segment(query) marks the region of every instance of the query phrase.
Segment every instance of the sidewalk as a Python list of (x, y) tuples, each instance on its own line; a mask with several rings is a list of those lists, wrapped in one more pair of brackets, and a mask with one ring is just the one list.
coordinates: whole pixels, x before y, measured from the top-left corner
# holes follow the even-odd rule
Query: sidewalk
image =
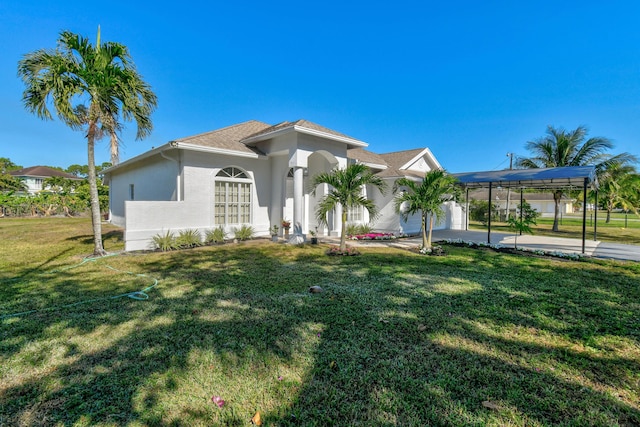
[[(531, 235), (518, 236), (517, 243), (518, 247), (535, 250), (541, 250), (549, 252), (556, 251), (560, 252), (582, 254), (582, 239), (573, 239)], [(585, 244), (585, 255), (596, 258), (626, 260), (640, 262), (640, 246), (597, 241), (586, 239)], [(483, 243), (487, 243), (487, 232), (476, 230), (433, 230), (432, 242), (450, 239)], [(375, 246), (386, 246), (404, 248), (421, 245), (421, 237), (413, 237), (408, 239), (388, 240), (348, 241), (348, 245)], [(507, 246), (514, 246), (515, 234), (491, 232), (491, 243)]]
[[(536, 250), (553, 251), (582, 254), (582, 239), (577, 239), (563, 238), (546, 236), (526, 235), (518, 236), (517, 243), (519, 247)], [(597, 241), (591, 240), (587, 238), (585, 242), (585, 255), (597, 258), (614, 259), (636, 261), (640, 261), (640, 246)], [(472, 230), (468, 231), (456, 230), (435, 230), (433, 233), (433, 240), (458, 239), (477, 242), (487, 242), (487, 232)], [(497, 233), (491, 232), (491, 244), (499, 244), (507, 246), (514, 246), (515, 234)]]

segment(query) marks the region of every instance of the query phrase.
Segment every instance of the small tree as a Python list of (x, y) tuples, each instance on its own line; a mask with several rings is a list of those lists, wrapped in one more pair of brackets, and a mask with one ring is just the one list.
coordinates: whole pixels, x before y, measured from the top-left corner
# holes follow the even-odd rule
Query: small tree
[(348, 165), (345, 169), (335, 169), (327, 173), (322, 173), (314, 177), (311, 185), (313, 189), (312, 193), (315, 197), (317, 187), (322, 184), (328, 184), (330, 188), (329, 192), (323, 196), (316, 209), (316, 218), (319, 224), (327, 224), (327, 214), (332, 211), (338, 206), (342, 206), (342, 224), (340, 246), (340, 252), (346, 251), (346, 237), (347, 215), (349, 209), (361, 206), (367, 210), (372, 220), (379, 214), (375, 203), (362, 195), (363, 186), (371, 185), (377, 188), (384, 194), (387, 185), (380, 177), (373, 175), (370, 169), (364, 164), (356, 163)]
[(517, 249), (517, 236), (523, 232), (534, 234), (530, 227), (532, 225), (536, 225), (536, 219), (540, 214), (528, 204), (525, 199), (519, 208), (521, 215), (510, 216), (507, 221), (511, 229), (515, 230), (514, 248)]
[[(421, 213), (421, 225), (423, 248), (431, 248), (431, 241), (434, 216), (440, 220), (444, 212), (441, 206), (446, 201), (453, 200), (456, 193), (454, 186), (456, 178), (451, 175), (447, 175), (445, 171), (440, 169), (436, 169), (426, 173), (424, 178), (418, 182), (408, 178), (404, 177), (397, 180), (394, 185), (394, 193), (398, 191), (401, 186), (407, 188), (407, 191), (402, 191), (397, 194), (394, 199), (394, 206), (396, 211), (406, 221), (409, 216), (417, 213)], [(427, 228), (427, 219), (429, 216), (429, 223)]]

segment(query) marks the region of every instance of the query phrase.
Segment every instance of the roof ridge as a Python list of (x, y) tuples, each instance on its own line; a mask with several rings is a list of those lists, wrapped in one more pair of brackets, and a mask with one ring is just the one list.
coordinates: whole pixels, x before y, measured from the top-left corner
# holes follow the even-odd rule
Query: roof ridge
[(174, 139), (171, 141), (178, 141), (178, 142), (186, 140), (213, 134), (241, 126), (254, 123), (261, 124), (268, 126), (270, 126), (269, 124), (261, 121), (253, 119), (239, 123), (208, 131), (203, 132), (198, 134), (188, 136)]

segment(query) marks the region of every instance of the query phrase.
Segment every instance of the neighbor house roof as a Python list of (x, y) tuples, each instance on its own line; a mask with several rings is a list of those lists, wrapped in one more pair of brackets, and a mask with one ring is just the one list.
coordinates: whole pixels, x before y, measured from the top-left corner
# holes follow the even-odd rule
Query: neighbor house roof
[(16, 177), (24, 177), (45, 178), (57, 176), (66, 178), (71, 179), (82, 179), (75, 176), (75, 175), (45, 166), (34, 166), (16, 170), (10, 171), (9, 174)]
[(306, 120), (302, 119), (292, 122), (285, 121), (261, 130), (252, 135), (245, 137), (241, 142), (246, 144), (250, 144), (269, 139), (277, 135), (293, 131), (319, 136), (340, 141), (346, 143), (351, 146), (358, 147), (363, 147), (369, 144), (344, 134)]

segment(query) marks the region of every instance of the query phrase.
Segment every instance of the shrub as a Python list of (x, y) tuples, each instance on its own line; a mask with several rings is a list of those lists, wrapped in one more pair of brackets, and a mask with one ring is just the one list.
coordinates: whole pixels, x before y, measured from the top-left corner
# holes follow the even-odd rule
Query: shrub
[(164, 234), (156, 234), (152, 239), (156, 249), (163, 251), (169, 251), (177, 248), (176, 241), (174, 233), (169, 230)]
[(358, 235), (368, 234), (372, 232), (373, 231), (373, 227), (369, 224), (347, 224), (346, 230), (346, 234), (351, 236)]
[(246, 225), (243, 225), (239, 228), (233, 228), (235, 240), (236, 239), (237, 239), (241, 241), (248, 240), (253, 238), (255, 233), (254, 229), (250, 226), (245, 224)]
[[(489, 201), (471, 199), (469, 203), (469, 218), (474, 221), (478, 221), (485, 225), (488, 221)], [(493, 202), (491, 207), (492, 213), (492, 220), (498, 220), (498, 206)]]
[(219, 226), (215, 229), (211, 230), (207, 230), (205, 234), (205, 243), (209, 244), (214, 243), (224, 243), (228, 236), (226, 232), (222, 226)]
[(360, 224), (358, 227), (358, 234), (367, 234), (372, 233), (373, 229), (373, 227), (369, 224)]
[(325, 253), (330, 256), (355, 256), (360, 255), (360, 253), (356, 248), (347, 246), (344, 251), (340, 250), (340, 246), (331, 246)]
[(176, 246), (180, 248), (191, 248), (203, 245), (200, 232), (195, 229), (189, 229), (187, 230), (180, 231), (178, 236), (176, 239)]

